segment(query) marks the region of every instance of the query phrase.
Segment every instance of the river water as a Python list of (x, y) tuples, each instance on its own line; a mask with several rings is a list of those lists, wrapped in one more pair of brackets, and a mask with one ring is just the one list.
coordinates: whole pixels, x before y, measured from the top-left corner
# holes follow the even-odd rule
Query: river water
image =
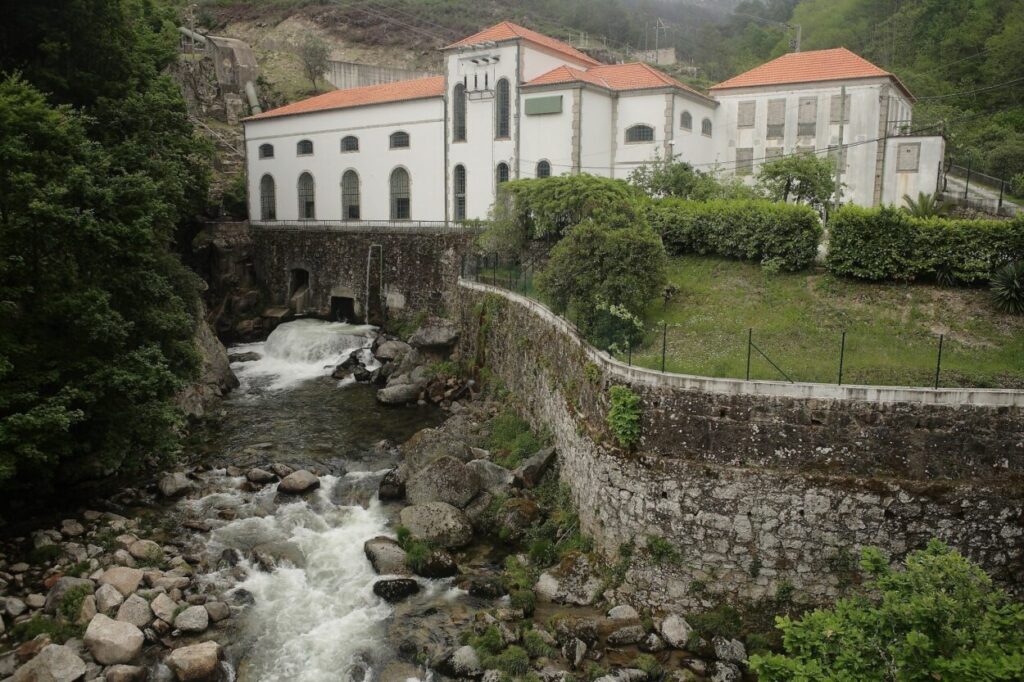
[[(375, 331), (370, 327), (301, 319), (278, 327), (265, 342), (234, 347), (230, 353), (259, 353), (259, 360), (232, 363), (242, 385), (225, 402), (223, 419), (198, 439), (213, 470), (207, 474), (203, 497), (180, 502), (184, 515), (206, 519), (213, 526), (202, 549), (214, 566), (220, 561), (223, 569), (205, 578), (213, 588), (248, 604), (237, 619), (226, 651), (240, 681), (250, 682), (372, 680), (392, 655), (387, 645), (385, 627), (392, 608), (371, 592), (377, 577), (363, 553), (363, 542), (374, 536), (388, 533), (389, 511), (374, 496), (381, 475), (396, 463), (396, 452), (379, 441), (401, 442), (420, 429), (440, 423), (444, 413), (433, 407), (386, 408), (375, 401), (375, 388), (330, 378), (333, 367), (355, 350), (371, 360), (369, 349)], [(303, 499), (280, 498), (275, 483), (252, 491), (241, 476), (231, 476), (227, 467), (266, 466), (274, 462), (321, 472), (321, 489)], [(273, 570), (260, 570), (253, 556), (272, 556)], [(221, 559), (230, 554), (240, 559), (233, 568)]]

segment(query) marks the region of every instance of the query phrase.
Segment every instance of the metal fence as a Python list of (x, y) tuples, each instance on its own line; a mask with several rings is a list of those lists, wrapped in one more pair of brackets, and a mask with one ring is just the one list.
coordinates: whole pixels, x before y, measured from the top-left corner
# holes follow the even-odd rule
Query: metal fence
[(385, 231), (419, 233), (463, 233), (483, 230), (483, 226), (478, 222), (434, 221), (387, 220), (348, 221), (332, 220), (275, 220), (271, 221), (253, 220), (249, 222), (253, 228), (271, 231), (287, 231), (302, 232), (306, 231), (323, 232), (374, 232)]
[[(812, 378), (807, 378), (808, 366), (787, 366), (767, 345), (762, 335), (754, 327), (735, 332), (735, 339), (727, 344), (736, 353), (745, 352), (745, 369), (731, 373), (712, 373), (714, 377), (753, 380), (779, 380), (793, 383), (862, 384), (896, 385), (886, 379), (892, 367), (861, 368), (858, 382), (849, 382), (851, 359), (860, 359), (850, 349), (849, 338), (853, 334), (845, 330), (837, 333), (833, 343), (814, 349), (816, 365), (832, 365), (831, 378), (827, 378), (828, 370), (816, 371)], [(542, 303), (575, 327), (580, 336), (585, 336), (577, 312), (571, 308), (558, 313), (536, 286), (536, 277), (542, 266), (536, 263), (491, 254), (462, 257), (461, 275), (464, 279), (494, 286), (526, 296)], [(682, 326), (662, 321), (644, 326), (643, 342), (633, 347), (601, 348), (627, 364), (665, 372), (670, 371), (677, 358), (668, 350), (672, 332), (682, 330)], [(957, 376), (944, 371), (945, 333), (934, 335), (934, 344), (931, 349), (924, 348), (915, 354), (915, 366), (905, 370), (913, 372), (914, 381), (897, 385), (953, 389)], [(864, 381), (864, 374), (869, 371), (875, 374)], [(699, 373), (691, 371), (678, 371), (684, 374)], [(894, 346), (897, 342), (895, 335), (891, 338)]]

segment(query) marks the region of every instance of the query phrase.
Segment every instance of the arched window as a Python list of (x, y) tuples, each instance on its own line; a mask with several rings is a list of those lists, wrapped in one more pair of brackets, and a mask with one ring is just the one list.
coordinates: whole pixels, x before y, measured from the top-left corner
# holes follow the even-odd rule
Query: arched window
[(649, 125), (638, 124), (627, 129), (625, 133), (625, 141), (628, 143), (654, 142), (654, 129)]
[(269, 144), (261, 144), (258, 149), (258, 155), (260, 159), (270, 158), (274, 158), (274, 149), (273, 145)]
[(688, 111), (683, 111), (681, 115), (680, 121), (680, 125), (683, 130), (690, 131), (692, 130), (692, 114)]
[(505, 182), (509, 181), (510, 176), (508, 163), (500, 162), (496, 168), (496, 181), (499, 185)]
[(702, 127), (701, 131), (703, 135), (708, 136), (712, 136), (712, 121), (708, 118), (704, 118), (702, 122)]
[(454, 169), (453, 188), (454, 192), (453, 203), (455, 220), (465, 220), (466, 216), (466, 171), (464, 165), (456, 165)]
[(453, 93), (453, 141), (458, 142), (465, 141), (467, 132), (466, 121), (467, 112), (466, 109), (466, 92), (465, 87), (461, 82), (455, 86)]
[(297, 143), (296, 151), (297, 149), (297, 155), (301, 156), (306, 155), (313, 155), (313, 145), (312, 141), (308, 140), (302, 140)]
[(410, 138), (409, 134), (403, 131), (401, 131), (390, 134), (390, 149), (408, 148), (410, 145)]
[(260, 185), (260, 216), (261, 220), (268, 221), (276, 220), (276, 191), (274, 179), (271, 175), (267, 174), (261, 178)]
[(315, 186), (313, 177), (309, 172), (305, 172), (300, 175), (298, 182), (298, 214), (300, 220), (311, 220), (315, 219)]
[(391, 220), (406, 220), (410, 218), (411, 214), (411, 206), (410, 183), (409, 174), (404, 168), (398, 167), (393, 170), (390, 177), (390, 192), (391, 196), (390, 207)]
[(495, 97), (496, 116), (495, 137), (500, 139), (510, 137), (510, 88), (508, 79), (502, 78), (497, 82)]
[(543, 160), (537, 163), (536, 170), (536, 178), (545, 178), (550, 177), (551, 171), (550, 162)]
[(355, 152), (359, 150), (359, 142), (357, 137), (349, 135), (342, 138), (341, 143), (341, 152)]
[(342, 220), (360, 220), (360, 197), (359, 178), (357, 173), (353, 170), (348, 170), (343, 174), (341, 183), (342, 197)]

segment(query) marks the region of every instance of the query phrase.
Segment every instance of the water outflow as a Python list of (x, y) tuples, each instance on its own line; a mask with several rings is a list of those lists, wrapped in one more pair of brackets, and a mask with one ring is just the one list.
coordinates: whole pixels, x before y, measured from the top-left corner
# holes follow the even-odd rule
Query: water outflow
[[(377, 330), (374, 326), (329, 322), (312, 319), (300, 319), (280, 325), (269, 336), (265, 342), (239, 345), (232, 348), (233, 353), (255, 352), (261, 356), (257, 361), (234, 363), (232, 367), (242, 384), (243, 393), (254, 389), (281, 390), (310, 379), (328, 374), (354, 350), (369, 348)], [(373, 360), (367, 351), (365, 360)]]

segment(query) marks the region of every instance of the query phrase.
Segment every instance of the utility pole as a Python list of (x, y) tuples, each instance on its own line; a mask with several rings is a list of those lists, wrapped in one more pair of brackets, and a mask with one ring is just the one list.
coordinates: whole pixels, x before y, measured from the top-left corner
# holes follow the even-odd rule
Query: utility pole
[(836, 163), (835, 204), (835, 209), (838, 210), (841, 197), (841, 179), (845, 164), (844, 141), (844, 126), (846, 106), (846, 86), (842, 85), (841, 91), (839, 131), (838, 136), (838, 147)]
[(799, 23), (794, 25), (790, 26), (790, 28), (795, 28), (796, 32), (796, 35), (793, 48), (795, 53), (799, 53), (801, 46), (802, 27)]

